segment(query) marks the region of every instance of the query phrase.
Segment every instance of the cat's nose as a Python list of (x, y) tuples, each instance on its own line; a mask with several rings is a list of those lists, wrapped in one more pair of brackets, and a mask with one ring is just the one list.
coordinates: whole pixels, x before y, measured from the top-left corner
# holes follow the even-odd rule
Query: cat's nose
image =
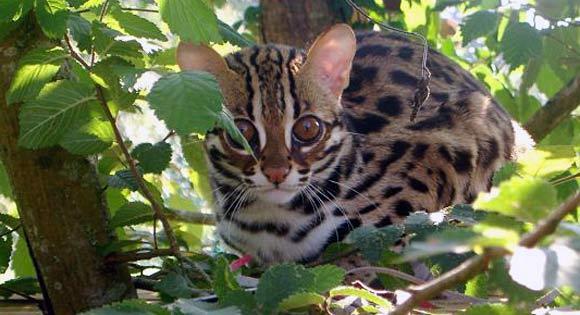
[(274, 183), (275, 184), (279, 184), (284, 181), (289, 172), (289, 168), (284, 166), (282, 167), (265, 167), (263, 171), (263, 172), (270, 182)]

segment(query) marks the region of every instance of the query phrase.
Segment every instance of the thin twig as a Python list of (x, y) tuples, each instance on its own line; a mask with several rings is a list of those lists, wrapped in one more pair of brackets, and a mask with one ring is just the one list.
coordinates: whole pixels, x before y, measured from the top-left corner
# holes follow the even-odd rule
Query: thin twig
[[(101, 9), (101, 11), (99, 17), (99, 22), (102, 22), (106, 13), (108, 7), (109, 1), (110, 0), (105, 0)], [(96, 55), (94, 43), (92, 46), (91, 44), (90, 61), (90, 67), (94, 66)]]
[(162, 142), (166, 142), (169, 138), (173, 137), (176, 133), (175, 130), (170, 130), (168, 134), (160, 141)]
[(366, 267), (360, 267), (348, 270), (346, 274), (351, 274), (365, 272), (371, 272), (390, 275), (391, 276), (402, 279), (415, 284), (422, 284), (426, 281), (410, 275), (395, 269), (384, 267), (364, 266)]
[(64, 36), (65, 42), (67, 45), (69, 49), (69, 52), (73, 58), (74, 59), (78, 61), (84, 68), (89, 69), (90, 67), (86, 62), (74, 49), (71, 43), (69, 36), (66, 33)]
[(110, 255), (106, 259), (106, 263), (123, 263), (136, 261), (149, 259), (158, 257), (169, 256), (173, 255), (173, 251), (170, 249), (159, 249), (157, 250), (153, 250), (144, 252), (139, 250), (138, 251), (118, 253)]
[[(471, 258), (466, 261), (457, 267), (439, 277), (419, 286), (410, 287), (411, 296), (401, 304), (397, 306), (390, 314), (393, 315), (400, 315), (407, 314), (420, 303), (430, 299), (440, 294), (444, 291), (458, 284), (468, 280), (487, 268), (489, 262), (510, 253), (504, 248), (491, 247), (484, 250), (483, 254)], [(519, 243), (520, 246), (531, 247), (535, 246), (540, 240), (554, 232), (558, 225), (565, 216), (575, 210), (580, 202), (580, 193), (576, 193), (557, 208), (545, 219), (536, 225), (533, 231), (523, 236)]]
[(129, 11), (147, 12), (154, 13), (159, 13), (159, 11), (155, 9), (136, 8), (122, 7), (121, 7), (122, 10)]
[(18, 225), (11, 229), (10, 229), (7, 231), (1, 234), (0, 233), (0, 238), (1, 238), (14, 232), (18, 230), (22, 225), (23, 224), (18, 224)]
[(197, 212), (190, 211), (165, 208), (165, 213), (166, 217), (172, 220), (177, 221), (196, 224), (207, 225), (215, 225), (216, 221), (214, 215)]
[(25, 293), (20, 292), (9, 288), (4, 287), (0, 287), (0, 291), (4, 291), (21, 297), (31, 302), (33, 302), (37, 304), (41, 304), (41, 300), (36, 299), (33, 297)]
[(580, 177), (580, 173), (576, 173), (562, 178), (556, 179), (550, 182), (550, 184), (554, 185), (558, 185), (572, 180), (578, 177)]

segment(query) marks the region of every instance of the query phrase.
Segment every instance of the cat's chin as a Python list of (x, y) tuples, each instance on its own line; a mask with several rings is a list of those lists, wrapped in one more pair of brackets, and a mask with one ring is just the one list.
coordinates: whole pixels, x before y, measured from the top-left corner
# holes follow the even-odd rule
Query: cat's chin
[(298, 191), (291, 189), (272, 189), (262, 191), (258, 194), (258, 198), (265, 202), (281, 205), (286, 204), (292, 200), (296, 195)]

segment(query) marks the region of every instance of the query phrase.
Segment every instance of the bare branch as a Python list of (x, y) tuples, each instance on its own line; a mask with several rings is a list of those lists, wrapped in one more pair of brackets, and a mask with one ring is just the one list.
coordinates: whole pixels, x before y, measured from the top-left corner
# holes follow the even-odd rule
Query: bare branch
[[(507, 250), (502, 248), (493, 247), (485, 249), (484, 253), (469, 259), (457, 267), (439, 277), (419, 286), (410, 287), (409, 291), (413, 294), (408, 299), (394, 309), (390, 314), (393, 315), (403, 315), (408, 313), (420, 303), (439, 295), (444, 291), (470, 279), (487, 268), (489, 262), (510, 253)], [(528, 234), (524, 235), (520, 241), (519, 246), (531, 247), (535, 246), (540, 240), (554, 232), (558, 225), (565, 216), (575, 210), (580, 202), (580, 193), (576, 193), (557, 208), (544, 220), (537, 224), (534, 230)]]
[(190, 211), (165, 208), (165, 213), (166, 217), (172, 220), (177, 221), (188, 223), (206, 225), (215, 225), (216, 223), (215, 218), (212, 214), (208, 214)]
[(116, 253), (111, 255), (106, 258), (107, 263), (124, 263), (129, 262), (149, 259), (157, 257), (168, 256), (174, 255), (172, 249), (157, 249), (159, 250), (143, 251), (139, 250), (131, 252)]
[(535, 114), (526, 122), (524, 127), (530, 134), (535, 141), (538, 142), (546, 136), (574, 111), (580, 104), (580, 76), (576, 76), (544, 106), (535, 112)]

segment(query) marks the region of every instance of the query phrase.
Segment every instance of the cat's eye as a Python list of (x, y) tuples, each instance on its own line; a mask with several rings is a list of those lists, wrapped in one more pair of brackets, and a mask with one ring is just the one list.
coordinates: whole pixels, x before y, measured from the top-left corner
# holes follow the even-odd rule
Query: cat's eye
[(320, 120), (314, 116), (304, 116), (296, 121), (293, 127), (292, 131), (294, 138), (301, 142), (309, 144), (310, 143), (317, 141), (322, 133), (322, 124)]
[[(255, 144), (258, 138), (258, 133), (253, 123), (248, 120), (244, 119), (236, 119), (235, 124), (240, 132), (248, 142), (251, 145)], [(228, 134), (226, 136), (229, 144), (236, 149), (243, 150), (243, 147)]]

